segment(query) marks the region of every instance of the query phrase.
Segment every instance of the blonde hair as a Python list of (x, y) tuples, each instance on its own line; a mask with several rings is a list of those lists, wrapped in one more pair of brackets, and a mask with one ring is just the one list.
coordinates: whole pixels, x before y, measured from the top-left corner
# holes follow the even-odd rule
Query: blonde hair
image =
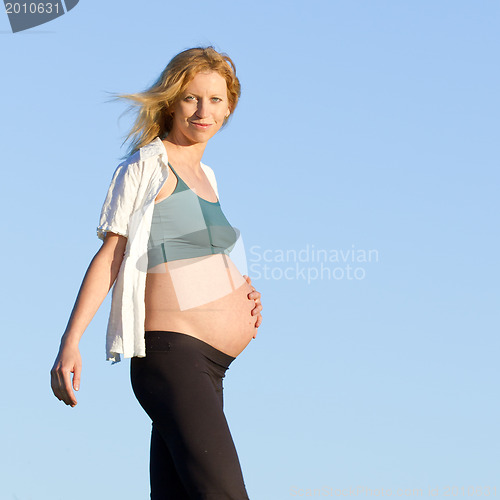
[(142, 92), (131, 94), (116, 94), (112, 100), (125, 99), (133, 101), (128, 110), (138, 108), (137, 117), (131, 130), (125, 139), (124, 143), (133, 136), (128, 153), (122, 158), (126, 158), (151, 141), (156, 137), (164, 138), (171, 130), (173, 122), (171, 114), (171, 109), (178, 101), (187, 86), (197, 73), (211, 71), (219, 73), (226, 81), (230, 112), (229, 116), (224, 119), (222, 126), (223, 128), (236, 108), (241, 93), (241, 89), (234, 63), (227, 54), (217, 52), (213, 46), (191, 48), (183, 51), (173, 57), (157, 79), (149, 88)]

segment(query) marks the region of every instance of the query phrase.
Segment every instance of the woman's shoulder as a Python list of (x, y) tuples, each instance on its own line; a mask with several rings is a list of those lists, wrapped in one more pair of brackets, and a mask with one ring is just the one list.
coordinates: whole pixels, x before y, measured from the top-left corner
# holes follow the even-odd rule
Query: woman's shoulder
[(158, 135), (154, 140), (143, 146), (135, 153), (139, 155), (136, 161), (140, 159), (141, 160), (145, 160), (156, 157), (166, 152), (165, 147), (162, 142)]
[(207, 165), (202, 162), (200, 162), (200, 164), (206, 175), (209, 179), (216, 180), (214, 171), (213, 170), (210, 166)]
[(139, 173), (144, 170), (144, 168), (151, 160), (155, 160), (158, 156), (165, 152), (162, 149), (162, 145), (158, 143), (159, 138), (156, 139), (145, 145), (140, 148), (119, 163), (116, 169), (125, 172), (133, 171)]
[(212, 173), (213, 173), (213, 169), (209, 166), (206, 164), (202, 162), (200, 162), (200, 164), (205, 171), (207, 171), (207, 170), (211, 172)]

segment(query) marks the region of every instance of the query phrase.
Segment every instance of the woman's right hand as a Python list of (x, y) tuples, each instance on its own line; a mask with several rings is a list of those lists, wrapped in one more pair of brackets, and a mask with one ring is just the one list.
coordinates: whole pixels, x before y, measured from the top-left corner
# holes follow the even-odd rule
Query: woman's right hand
[[(72, 387), (76, 390), (79, 390), (80, 379), (82, 366), (81, 356), (77, 345), (70, 345), (66, 344), (61, 346), (57, 357), (51, 370), (51, 386), (54, 394), (58, 399), (63, 401), (67, 405), (74, 407), (77, 403)], [(71, 378), (70, 373), (73, 373), (73, 383), (71, 383)]]
[[(78, 346), (78, 342), (115, 281), (122, 263), (127, 242), (126, 237), (108, 231), (103, 244), (92, 260), (87, 271), (79, 291), (76, 302), (61, 341), (59, 352), (51, 370), (51, 385), (54, 395), (67, 405), (76, 406), (77, 402), (73, 390), (79, 391), (82, 362)], [(71, 373), (73, 373), (73, 382), (71, 383)]]

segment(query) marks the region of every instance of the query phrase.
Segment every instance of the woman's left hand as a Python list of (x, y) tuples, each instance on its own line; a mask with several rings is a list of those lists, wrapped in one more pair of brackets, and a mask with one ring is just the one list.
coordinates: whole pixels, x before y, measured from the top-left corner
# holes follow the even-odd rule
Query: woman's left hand
[[(260, 299), (261, 295), (260, 292), (256, 291), (251, 284), (251, 280), (249, 276), (243, 275), (244, 279), (253, 287), (253, 291), (248, 294), (248, 298), (254, 301), (256, 305), (254, 309), (253, 309), (251, 313), (253, 316), (257, 316), (257, 320), (255, 324), (255, 328), (257, 328), (261, 325), (262, 321), (262, 316), (260, 312), (263, 308)], [(253, 338), (256, 338), (257, 333), (254, 334)]]

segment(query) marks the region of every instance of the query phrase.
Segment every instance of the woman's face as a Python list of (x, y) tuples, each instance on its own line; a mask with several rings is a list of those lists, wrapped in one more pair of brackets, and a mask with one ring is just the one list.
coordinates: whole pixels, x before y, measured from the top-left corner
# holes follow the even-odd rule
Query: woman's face
[(173, 124), (168, 136), (178, 144), (186, 145), (196, 143), (206, 143), (220, 129), (224, 120), (230, 113), (226, 80), (215, 71), (203, 73), (197, 73), (187, 86), (180, 99), (173, 107)]

